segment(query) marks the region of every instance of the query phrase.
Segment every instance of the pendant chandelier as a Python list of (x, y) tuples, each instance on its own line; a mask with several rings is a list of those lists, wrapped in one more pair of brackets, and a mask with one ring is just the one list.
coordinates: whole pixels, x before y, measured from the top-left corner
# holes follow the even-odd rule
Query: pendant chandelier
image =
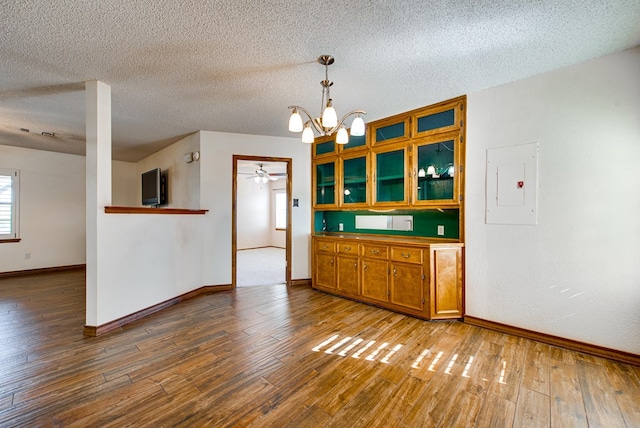
[[(321, 136), (327, 136), (337, 132), (336, 141), (337, 144), (347, 144), (349, 140), (348, 134), (343, 122), (351, 115), (356, 115), (351, 125), (351, 135), (356, 136), (361, 136), (365, 134), (365, 125), (362, 116), (367, 112), (360, 110), (354, 110), (347, 113), (338, 121), (336, 112), (332, 104), (332, 100), (330, 94), (330, 88), (333, 84), (328, 78), (328, 66), (334, 63), (334, 58), (329, 55), (321, 55), (317, 61), (321, 64), (325, 66), (325, 79), (319, 83), (322, 85), (321, 116), (314, 119), (309, 112), (300, 106), (294, 105), (287, 107), (293, 111), (289, 120), (289, 131), (294, 132), (302, 132), (302, 143), (313, 143), (315, 137), (314, 130)], [(304, 124), (300, 112), (304, 113), (308, 119)]]

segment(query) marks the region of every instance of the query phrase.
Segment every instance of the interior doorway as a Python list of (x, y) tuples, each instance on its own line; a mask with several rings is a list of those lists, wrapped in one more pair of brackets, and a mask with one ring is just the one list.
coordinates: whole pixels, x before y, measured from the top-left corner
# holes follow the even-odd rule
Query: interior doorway
[(255, 286), (282, 283), (291, 284), (291, 220), (292, 198), (291, 194), (292, 168), (292, 158), (286, 158), (240, 155), (233, 155), (232, 255), (232, 287)]

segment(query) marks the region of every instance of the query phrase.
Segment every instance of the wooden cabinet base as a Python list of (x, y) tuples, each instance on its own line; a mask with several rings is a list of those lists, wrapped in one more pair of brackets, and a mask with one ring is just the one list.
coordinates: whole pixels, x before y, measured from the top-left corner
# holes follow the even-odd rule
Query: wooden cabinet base
[(392, 237), (360, 236), (337, 236), (324, 235), (313, 237), (313, 278), (312, 285), (315, 289), (394, 311), (429, 320), (461, 319), (463, 315), (464, 293), (463, 274), (463, 244), (415, 239), (404, 239)]

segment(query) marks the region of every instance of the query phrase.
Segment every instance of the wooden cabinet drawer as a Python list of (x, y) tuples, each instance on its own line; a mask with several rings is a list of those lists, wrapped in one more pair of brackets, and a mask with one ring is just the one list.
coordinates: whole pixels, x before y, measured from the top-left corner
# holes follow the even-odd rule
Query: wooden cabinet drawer
[(356, 242), (339, 242), (338, 245), (338, 253), (358, 255), (358, 243)]
[(315, 250), (318, 252), (324, 252), (335, 253), (335, 242), (323, 240), (316, 240), (315, 245)]
[(422, 260), (423, 253), (422, 249), (418, 248), (406, 247), (391, 247), (391, 254), (390, 259), (393, 261), (397, 261), (401, 262), (422, 264), (423, 258)]
[(388, 247), (385, 245), (366, 244), (362, 244), (362, 250), (361, 257), (384, 259), (388, 259)]

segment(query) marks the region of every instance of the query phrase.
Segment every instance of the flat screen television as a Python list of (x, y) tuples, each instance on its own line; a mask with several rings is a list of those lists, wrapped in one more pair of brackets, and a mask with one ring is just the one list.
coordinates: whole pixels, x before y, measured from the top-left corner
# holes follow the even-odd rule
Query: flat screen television
[(155, 168), (142, 174), (142, 205), (147, 206), (156, 206), (165, 205), (167, 202), (167, 194), (166, 171), (164, 172), (159, 168)]

